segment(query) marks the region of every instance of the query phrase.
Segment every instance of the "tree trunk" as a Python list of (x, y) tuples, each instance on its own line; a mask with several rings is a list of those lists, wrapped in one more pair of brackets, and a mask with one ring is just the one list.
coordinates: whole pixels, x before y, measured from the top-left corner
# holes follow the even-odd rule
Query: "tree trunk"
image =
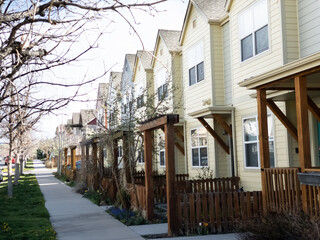
[(13, 191), (12, 176), (12, 165), (11, 154), (9, 154), (8, 165), (8, 198), (12, 198), (13, 196)]
[(19, 170), (20, 164), (20, 157), (16, 157), (15, 166), (15, 172), (14, 185), (18, 185), (18, 181), (20, 178), (20, 168)]
[(24, 163), (24, 157), (22, 156), (20, 163), (20, 172), (19, 176), (23, 175)]

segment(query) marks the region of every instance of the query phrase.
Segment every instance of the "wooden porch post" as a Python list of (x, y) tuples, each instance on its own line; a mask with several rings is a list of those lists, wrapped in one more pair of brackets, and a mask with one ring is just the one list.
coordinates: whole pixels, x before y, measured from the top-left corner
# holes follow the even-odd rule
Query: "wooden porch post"
[(76, 170), (76, 147), (72, 147), (70, 148), (71, 152), (71, 168), (72, 170)]
[(268, 210), (269, 208), (268, 201), (268, 195), (267, 188), (266, 177), (264, 169), (266, 168), (270, 168), (269, 144), (268, 135), (267, 111), (266, 91), (265, 89), (257, 89), (257, 100), (258, 116), (259, 138), (260, 161), (261, 172), (262, 190), (263, 210), (265, 214)]
[[(297, 76), (295, 79), (295, 90), (296, 100), (297, 122), (298, 137), (299, 155), (301, 172), (305, 172), (305, 169), (311, 167), (311, 163), (310, 140), (309, 132), (308, 113), (308, 107), (307, 86), (307, 82), (305, 77), (301, 77)], [(307, 190), (306, 185), (302, 185), (302, 204), (303, 210), (306, 214), (308, 210), (307, 199)]]
[(66, 174), (66, 172), (68, 161), (68, 154), (67, 156), (68, 152), (68, 148), (64, 148), (64, 154), (65, 158), (64, 167), (64, 174)]
[(152, 165), (152, 152), (153, 148), (152, 143), (152, 132), (151, 130), (147, 130), (145, 131), (144, 132), (144, 148), (145, 168), (145, 179), (146, 199), (146, 217), (149, 221), (153, 219), (153, 207), (154, 203), (153, 188)]
[(168, 235), (170, 236), (177, 235), (178, 231), (177, 220), (176, 197), (175, 184), (175, 168), (174, 145), (174, 126), (172, 123), (168, 123), (164, 125), (165, 137), (165, 141), (166, 171), (166, 175), (167, 205), (168, 227)]
[(113, 171), (114, 171), (117, 178), (118, 178), (118, 153), (119, 155), (118, 150), (118, 140), (116, 139), (114, 140), (113, 141), (113, 156), (114, 154), (113, 158), (114, 157), (112, 165)]
[(126, 181), (127, 183), (129, 179), (130, 181), (130, 177), (129, 160), (129, 141), (127, 133), (124, 133), (123, 136), (123, 160), (125, 172)]
[(93, 187), (96, 191), (98, 188), (98, 177), (99, 179), (97, 168), (97, 160), (98, 162), (97, 155), (97, 143), (95, 142), (93, 143), (92, 144), (92, 153), (93, 157), (92, 155), (93, 163)]
[(86, 181), (87, 185), (91, 188), (90, 175), (89, 169), (90, 167), (90, 155), (89, 146), (91, 145), (87, 144), (85, 145), (86, 151), (86, 156), (85, 165), (86, 171), (85, 169), (86, 173)]

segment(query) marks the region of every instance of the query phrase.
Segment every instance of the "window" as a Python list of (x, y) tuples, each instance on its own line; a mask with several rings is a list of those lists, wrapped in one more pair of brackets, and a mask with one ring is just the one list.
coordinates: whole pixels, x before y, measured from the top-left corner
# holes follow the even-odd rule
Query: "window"
[(159, 70), (156, 75), (156, 81), (157, 87), (158, 101), (160, 101), (168, 97), (168, 76), (167, 72), (165, 68), (163, 68)]
[(141, 108), (144, 104), (144, 97), (145, 96), (141, 95), (137, 97), (137, 108)]
[(268, 25), (268, 11), (267, 0), (259, 0), (253, 5), (244, 11), (239, 17), (239, 28), (241, 51), (241, 61), (244, 61), (256, 55), (265, 51), (269, 48)]
[(159, 87), (158, 88), (158, 101), (160, 101), (168, 97), (168, 83), (166, 83), (164, 84)]
[(160, 166), (163, 167), (165, 167), (166, 162), (165, 161), (165, 150), (160, 150), (159, 153)]
[(118, 146), (118, 158), (122, 158), (123, 154), (123, 147), (122, 146)]
[[(259, 146), (258, 131), (258, 123), (257, 118), (255, 115), (254, 117), (246, 118), (243, 119), (244, 147), (245, 167), (248, 168), (259, 168), (260, 166)], [(273, 120), (271, 115), (268, 115), (268, 128), (269, 142), (270, 162), (270, 166), (272, 167), (276, 166), (275, 165), (274, 146), (273, 127)]]
[(199, 128), (191, 130), (191, 140), (192, 160), (192, 166), (198, 167), (203, 166), (208, 166), (207, 144), (207, 133), (205, 128)]
[(195, 84), (203, 80), (204, 80), (204, 57), (203, 42), (201, 41), (191, 48), (188, 53), (188, 58), (189, 84), (190, 86)]
[(145, 162), (144, 159), (144, 153), (143, 149), (141, 150), (139, 150), (138, 153), (138, 162), (139, 164), (143, 164)]

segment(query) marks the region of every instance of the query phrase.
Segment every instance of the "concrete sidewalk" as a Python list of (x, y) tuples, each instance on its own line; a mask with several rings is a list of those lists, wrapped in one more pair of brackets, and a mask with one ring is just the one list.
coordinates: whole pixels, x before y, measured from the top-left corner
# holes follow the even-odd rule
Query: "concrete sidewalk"
[[(139, 240), (144, 239), (139, 235), (154, 235), (167, 233), (167, 224), (153, 224), (128, 227), (105, 212), (106, 207), (98, 207), (86, 198), (82, 198), (80, 194), (73, 192), (72, 188), (66, 185), (54, 177), (52, 173), (55, 169), (47, 169), (40, 160), (33, 160), (35, 170), (33, 171), (36, 175), (40, 188), (46, 201), (45, 205), (49, 212), (50, 216), (50, 220), (57, 234), (57, 240), (97, 240)], [(237, 234), (217, 234), (215, 235), (207, 235), (186, 237), (168, 238), (161, 238), (161, 240), (237, 240)]]
[(73, 192), (71, 188), (57, 179), (52, 175), (53, 169), (46, 169), (40, 160), (34, 160), (34, 173), (35, 173), (42, 192), (46, 201), (45, 205), (49, 212), (51, 222), (57, 234), (57, 239), (62, 240), (100, 240), (104, 239), (109, 240), (141, 240), (143, 238), (126, 226), (105, 212), (105, 208), (101, 208), (95, 205), (87, 199), (81, 197), (83, 196), (74, 192)]

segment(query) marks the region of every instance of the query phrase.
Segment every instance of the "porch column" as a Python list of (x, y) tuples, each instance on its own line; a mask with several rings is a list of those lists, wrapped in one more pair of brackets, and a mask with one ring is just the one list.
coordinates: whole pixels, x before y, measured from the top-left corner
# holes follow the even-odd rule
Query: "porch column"
[[(145, 131), (144, 132), (144, 148), (145, 168), (145, 179), (146, 199), (146, 217), (149, 221), (153, 219), (153, 210), (154, 200), (153, 187), (152, 166), (152, 153), (153, 149), (152, 138), (152, 131), (148, 130), (147, 130)], [(174, 146), (174, 144), (171, 145)]]
[(86, 156), (85, 165), (86, 171), (85, 169), (86, 173), (86, 181), (87, 185), (91, 188), (90, 181), (90, 174), (89, 170), (90, 166), (90, 153), (89, 149), (90, 145), (88, 144), (85, 145), (86, 151)]
[(119, 155), (118, 150), (118, 140), (116, 139), (114, 140), (113, 141), (113, 156), (114, 158), (112, 164), (112, 171), (114, 171), (114, 173), (116, 176), (117, 179), (118, 177), (118, 153)]
[(177, 235), (178, 232), (178, 228), (177, 224), (178, 220), (177, 215), (176, 201), (175, 180), (175, 167), (174, 144), (174, 126), (171, 122), (164, 125), (165, 139), (166, 173), (166, 185), (167, 205), (168, 227), (168, 235), (170, 236)]
[[(309, 130), (308, 115), (308, 111), (307, 88), (307, 82), (305, 77), (301, 77), (297, 76), (295, 79), (295, 87), (296, 103), (297, 121), (298, 139), (300, 167), (301, 167), (301, 172), (305, 172), (305, 169), (311, 167), (311, 162), (310, 141)], [(307, 189), (306, 185), (302, 185), (302, 204), (303, 210), (306, 214), (308, 210), (307, 197)]]
[(126, 180), (127, 184), (131, 179), (130, 180), (129, 157), (129, 141), (128, 136), (125, 132), (123, 135), (123, 160)]
[(71, 168), (72, 170), (76, 170), (76, 147), (70, 147), (71, 153)]
[(270, 168), (269, 144), (268, 137), (267, 109), (266, 92), (266, 91), (265, 89), (258, 89), (257, 92), (257, 103), (258, 117), (259, 139), (260, 161), (262, 190), (263, 210), (265, 214), (269, 208), (268, 203), (268, 192), (265, 172), (264, 171), (265, 168)]
[(93, 186), (94, 190), (97, 190), (98, 188), (98, 178), (99, 178), (97, 170), (97, 160), (98, 162), (97, 155), (97, 143), (92, 143), (92, 153), (93, 157), (92, 155), (93, 163)]
[(81, 181), (84, 181), (86, 178), (86, 170), (85, 166), (86, 162), (85, 147), (86, 149), (85, 145), (82, 145), (81, 143)]
[(68, 154), (67, 156), (68, 152), (68, 148), (64, 148), (64, 154), (65, 158), (64, 167), (64, 173), (66, 176), (66, 172), (68, 161)]

